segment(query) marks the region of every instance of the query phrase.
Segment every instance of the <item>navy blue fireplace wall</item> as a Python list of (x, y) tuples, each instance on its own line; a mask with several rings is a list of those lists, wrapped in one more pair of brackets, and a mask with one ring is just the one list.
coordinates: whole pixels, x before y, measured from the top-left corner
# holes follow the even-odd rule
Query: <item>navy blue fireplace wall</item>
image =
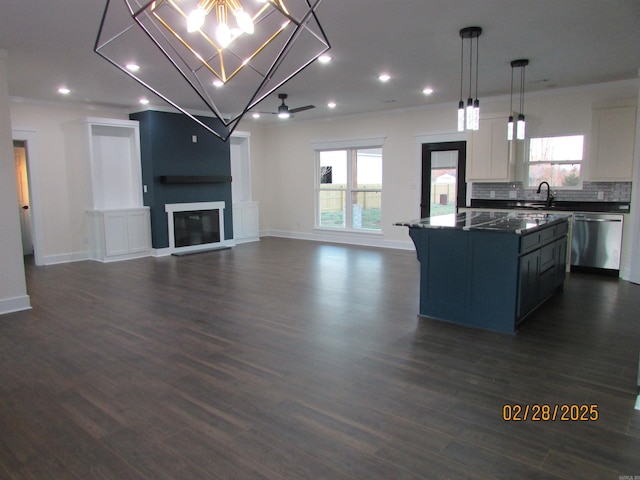
[[(167, 213), (164, 204), (225, 201), (224, 220), (225, 239), (233, 238), (230, 150), (229, 142), (224, 142), (183, 114), (154, 111), (150, 110), (131, 114), (130, 119), (139, 121), (141, 142), (142, 180), (148, 191), (143, 193), (144, 205), (150, 207), (153, 248), (169, 248)], [(218, 129), (226, 128), (216, 118), (197, 117), (209, 126)]]

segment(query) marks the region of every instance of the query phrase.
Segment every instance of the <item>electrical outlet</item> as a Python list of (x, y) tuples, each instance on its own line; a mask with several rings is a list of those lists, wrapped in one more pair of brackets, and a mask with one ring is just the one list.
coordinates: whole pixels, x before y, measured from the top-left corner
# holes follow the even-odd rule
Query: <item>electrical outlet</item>
[(192, 135), (192, 143), (197, 143), (197, 135)]
[(492, 198), (492, 199), (496, 197), (496, 193), (495, 190), (491, 190), (490, 193), (490, 198)]
[(517, 191), (515, 190), (510, 190), (509, 193), (509, 197), (510, 199), (514, 199), (517, 198)]
[(602, 191), (598, 191), (597, 195), (597, 199), (600, 200), (604, 200), (604, 192)]

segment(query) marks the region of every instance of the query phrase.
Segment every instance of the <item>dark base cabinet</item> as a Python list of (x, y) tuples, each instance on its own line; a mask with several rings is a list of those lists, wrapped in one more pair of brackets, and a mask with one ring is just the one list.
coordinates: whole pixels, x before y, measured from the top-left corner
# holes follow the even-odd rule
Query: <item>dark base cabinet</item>
[(564, 220), (523, 235), (503, 231), (424, 228), (410, 227), (409, 232), (416, 248), (421, 267), (420, 292), (420, 315), (428, 317), (502, 332), (515, 333), (520, 322), (555, 292), (562, 289), (565, 277), (568, 222)]

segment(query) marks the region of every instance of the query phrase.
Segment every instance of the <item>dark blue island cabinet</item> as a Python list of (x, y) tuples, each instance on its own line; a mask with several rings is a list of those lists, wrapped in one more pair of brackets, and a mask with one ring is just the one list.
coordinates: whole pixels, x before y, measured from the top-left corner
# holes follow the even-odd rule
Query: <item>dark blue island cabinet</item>
[(420, 266), (420, 315), (432, 318), (501, 332), (514, 333), (523, 319), (556, 292), (563, 288), (567, 259), (568, 215), (556, 215), (491, 213), (471, 211), (442, 217), (436, 217), (395, 224), (409, 227), (409, 234), (415, 245)]

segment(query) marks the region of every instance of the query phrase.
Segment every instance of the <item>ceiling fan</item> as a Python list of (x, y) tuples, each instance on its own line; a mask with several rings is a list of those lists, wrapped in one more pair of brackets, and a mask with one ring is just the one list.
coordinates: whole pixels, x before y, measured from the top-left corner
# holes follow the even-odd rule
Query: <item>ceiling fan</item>
[(279, 116), (279, 118), (285, 119), (290, 117), (294, 114), (300, 112), (311, 109), (316, 107), (313, 105), (308, 105), (290, 109), (285, 103), (286, 98), (287, 100), (288, 95), (284, 93), (279, 93), (278, 97), (282, 102), (280, 106), (278, 107), (277, 112), (258, 112), (260, 113), (271, 114), (275, 114)]

